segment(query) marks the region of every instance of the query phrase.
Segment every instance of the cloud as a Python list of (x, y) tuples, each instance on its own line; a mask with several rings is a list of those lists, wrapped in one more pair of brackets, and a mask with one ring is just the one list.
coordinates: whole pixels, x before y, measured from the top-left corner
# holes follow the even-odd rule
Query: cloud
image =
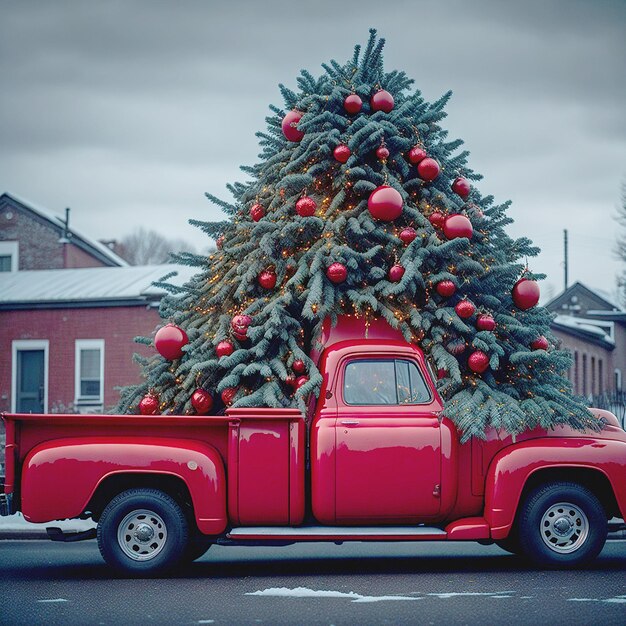
[(364, 43), (371, 25), (387, 38), (386, 67), (404, 69), (427, 99), (433, 100), (450, 88), (455, 90), (444, 126), (467, 143), (472, 167), (486, 176), (479, 188), (502, 201), (512, 197), (513, 234), (527, 234), (547, 250), (533, 265), (560, 285), (560, 240), (565, 227), (582, 243), (572, 254), (572, 277), (611, 290), (616, 267), (611, 251), (614, 237), (612, 218), (626, 171), (626, 82), (622, 80), (625, 50), (626, 4), (620, 1), (563, 0), (514, 2), (445, 0), (438, 2), (399, 0), (391, 2), (318, 0), (314, 3), (234, 1), (229, 2), (118, 0), (97, 3), (32, 1), (4, 3), (0, 9), (0, 71), (3, 93), (0, 103), (0, 189), (17, 193), (59, 212), (69, 204), (77, 227), (98, 237), (121, 237), (138, 223), (204, 246), (205, 238), (185, 224), (187, 218), (219, 219), (219, 212), (204, 200), (203, 191), (225, 195), (224, 184), (242, 179), (238, 164), (254, 162), (259, 151), (254, 133), (263, 127), (269, 103), (280, 104), (278, 82), (294, 87), (301, 67), (318, 74), (322, 61), (349, 59), (354, 43)]

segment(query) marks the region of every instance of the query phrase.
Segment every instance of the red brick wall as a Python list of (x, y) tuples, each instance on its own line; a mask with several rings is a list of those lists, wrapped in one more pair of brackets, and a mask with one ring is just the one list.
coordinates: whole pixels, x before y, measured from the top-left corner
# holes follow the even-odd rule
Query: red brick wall
[(150, 336), (160, 320), (157, 310), (138, 307), (120, 307), (10, 311), (0, 311), (0, 411), (9, 411), (11, 407), (12, 340), (25, 339), (49, 339), (49, 370), (48, 407), (49, 411), (62, 404), (66, 406), (74, 402), (75, 394), (75, 339), (105, 339), (104, 392), (104, 406), (106, 410), (116, 403), (119, 396), (114, 387), (140, 382), (140, 367), (131, 359), (134, 352), (150, 356), (151, 348), (132, 342), (135, 336)]
[[(614, 391), (614, 352), (605, 349), (600, 346), (557, 330), (553, 328), (552, 332), (560, 341), (562, 349), (569, 349), (574, 358), (578, 354), (578, 367), (574, 364), (568, 373), (569, 379), (573, 383), (575, 393), (581, 395), (595, 395), (601, 392)], [(586, 382), (584, 381), (583, 358), (586, 362)], [(600, 368), (603, 372), (600, 377)]]
[(62, 234), (60, 228), (56, 228), (44, 219), (11, 204), (6, 203), (0, 206), (0, 241), (19, 241), (19, 270), (61, 269), (66, 268), (93, 267), (100, 267), (106, 265), (73, 244), (65, 244), (66, 252), (63, 244), (59, 242)]

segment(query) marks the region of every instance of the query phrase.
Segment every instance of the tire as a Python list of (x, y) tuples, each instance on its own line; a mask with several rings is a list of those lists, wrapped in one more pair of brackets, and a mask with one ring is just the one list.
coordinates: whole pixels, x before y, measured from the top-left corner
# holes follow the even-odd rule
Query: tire
[(600, 501), (590, 490), (576, 483), (560, 482), (540, 486), (529, 494), (521, 508), (518, 527), (520, 532), (520, 546), (525, 556), (538, 565), (548, 567), (567, 567), (584, 564), (594, 559), (603, 548), (607, 535), (607, 515)]
[(118, 571), (127, 574), (148, 576), (164, 572), (172, 568), (181, 560), (188, 545), (188, 525), (184, 514), (177, 502), (164, 492), (154, 489), (131, 489), (117, 495), (105, 508), (100, 518), (97, 529), (98, 546), (105, 561)]

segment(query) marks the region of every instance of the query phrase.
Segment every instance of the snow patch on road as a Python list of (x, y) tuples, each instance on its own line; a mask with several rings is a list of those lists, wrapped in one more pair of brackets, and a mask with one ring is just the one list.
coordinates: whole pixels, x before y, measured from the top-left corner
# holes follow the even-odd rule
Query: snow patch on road
[(616, 603), (626, 603), (626, 595), (621, 595), (610, 598), (603, 599), (601, 598), (569, 598), (568, 601), (577, 602), (593, 602)]
[(426, 595), (431, 596), (438, 597), (442, 599), (449, 599), (455, 597), (485, 596), (497, 598), (512, 597), (510, 594), (517, 593), (514, 591), (509, 591), (485, 592), (457, 592), (435, 593), (430, 593)]
[(66, 599), (61, 598), (58, 598), (54, 599), (43, 599), (37, 600), (37, 602), (42, 603), (57, 603), (68, 602), (68, 600)]
[(280, 588), (270, 588), (253, 592), (248, 592), (244, 595), (272, 597), (307, 598), (317, 597), (318, 598), (344, 598), (356, 603), (378, 602), (382, 601), (417, 600), (422, 599), (418, 597), (394, 595), (384, 596), (367, 596), (359, 594), (355, 592), (345, 592), (330, 590), (315, 590), (303, 587), (298, 587), (293, 589), (282, 587)]

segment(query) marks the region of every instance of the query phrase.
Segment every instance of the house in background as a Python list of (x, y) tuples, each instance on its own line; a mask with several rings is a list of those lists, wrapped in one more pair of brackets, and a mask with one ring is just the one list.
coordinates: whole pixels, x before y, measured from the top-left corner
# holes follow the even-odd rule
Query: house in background
[(149, 336), (160, 322), (158, 306), (164, 291), (151, 285), (172, 270), (180, 272), (173, 282), (181, 284), (196, 272), (192, 268), (168, 265), (130, 266), (106, 246), (71, 229), (67, 220), (6, 193), (0, 196), (0, 277), (0, 411), (17, 412), (88, 412), (110, 410), (119, 397), (116, 387), (140, 382), (140, 369), (131, 357), (136, 352), (150, 355), (150, 349), (133, 341), (135, 336)]
[(556, 315), (552, 325), (553, 334), (559, 339), (562, 348), (570, 350), (573, 356), (573, 365), (568, 374), (575, 393), (592, 398), (609, 395), (617, 396), (622, 393), (622, 385), (623, 375), (626, 371), (626, 312), (613, 302), (610, 297), (577, 282), (546, 304), (547, 308)]
[(78, 232), (69, 226), (69, 209), (67, 209), (65, 219), (9, 193), (3, 193), (0, 197), (0, 272), (10, 272), (28, 270), (61, 269), (89, 267), (124, 267), (129, 264), (112, 251), (109, 247)]

